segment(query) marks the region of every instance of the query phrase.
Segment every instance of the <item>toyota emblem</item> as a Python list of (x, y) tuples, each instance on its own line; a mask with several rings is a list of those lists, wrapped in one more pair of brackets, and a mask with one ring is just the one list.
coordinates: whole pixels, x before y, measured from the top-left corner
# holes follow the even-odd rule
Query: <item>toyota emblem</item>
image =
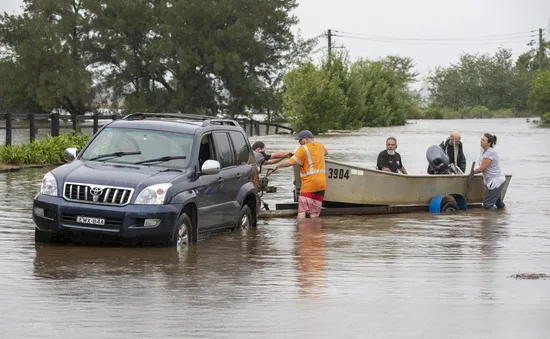
[(94, 202), (97, 202), (99, 198), (103, 191), (103, 189), (99, 187), (91, 187), (90, 189), (90, 193), (92, 196)]

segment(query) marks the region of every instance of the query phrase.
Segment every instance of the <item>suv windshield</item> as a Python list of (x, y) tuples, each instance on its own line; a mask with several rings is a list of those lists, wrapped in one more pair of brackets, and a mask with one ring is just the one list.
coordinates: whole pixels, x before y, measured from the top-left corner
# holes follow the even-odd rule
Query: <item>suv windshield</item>
[(132, 164), (139, 162), (147, 163), (148, 160), (166, 157), (167, 161), (158, 163), (151, 163), (151, 165), (173, 168), (183, 168), (188, 166), (193, 142), (193, 135), (145, 129), (115, 128), (105, 128), (92, 142), (82, 155), (80, 160), (92, 160)]

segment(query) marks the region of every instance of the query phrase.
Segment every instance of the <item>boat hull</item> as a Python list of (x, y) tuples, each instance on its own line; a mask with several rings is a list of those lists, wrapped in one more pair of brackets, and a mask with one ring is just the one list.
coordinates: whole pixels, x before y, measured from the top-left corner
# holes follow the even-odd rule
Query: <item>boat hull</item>
[[(326, 159), (325, 164), (327, 180), (327, 187), (324, 199), (324, 204), (338, 203), (364, 205), (429, 205), (432, 198), (439, 195), (456, 194), (465, 195), (470, 175), (405, 175), (354, 166)], [(469, 186), (467, 203), (482, 203), (485, 189), (482, 174), (473, 176)], [(501, 196), (504, 198), (512, 176), (506, 174), (506, 183)]]

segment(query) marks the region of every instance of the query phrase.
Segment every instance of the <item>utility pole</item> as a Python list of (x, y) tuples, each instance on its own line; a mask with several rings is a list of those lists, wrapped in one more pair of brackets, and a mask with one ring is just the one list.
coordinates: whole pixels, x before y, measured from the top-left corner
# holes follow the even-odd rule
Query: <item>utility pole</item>
[(539, 69), (542, 69), (543, 65), (544, 58), (545, 54), (545, 48), (543, 38), (543, 29), (541, 28), (539, 28)]
[(330, 62), (331, 57), (332, 43), (332, 30), (330, 29), (328, 29), (327, 37), (328, 47), (328, 59)]

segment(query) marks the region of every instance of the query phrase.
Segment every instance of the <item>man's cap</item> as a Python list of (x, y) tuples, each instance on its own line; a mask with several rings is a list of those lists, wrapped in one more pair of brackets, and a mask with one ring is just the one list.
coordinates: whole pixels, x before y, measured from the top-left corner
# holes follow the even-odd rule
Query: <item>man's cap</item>
[(299, 133), (295, 138), (296, 140), (305, 139), (303, 138), (313, 139), (314, 137), (311, 131), (307, 130), (303, 130), (299, 132)]

